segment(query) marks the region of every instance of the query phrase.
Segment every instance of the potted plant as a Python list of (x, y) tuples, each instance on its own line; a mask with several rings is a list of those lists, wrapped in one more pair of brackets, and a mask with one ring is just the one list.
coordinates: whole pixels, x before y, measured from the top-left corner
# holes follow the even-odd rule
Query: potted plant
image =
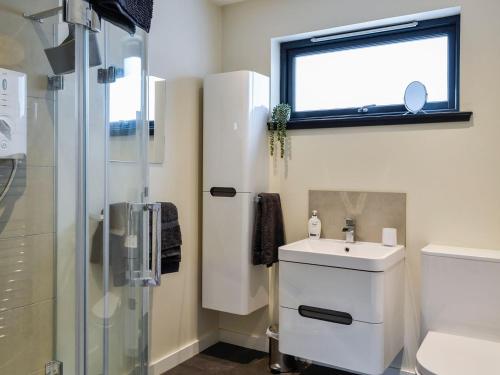
[(287, 135), (287, 124), (290, 119), (291, 113), (291, 106), (285, 103), (282, 103), (277, 105), (273, 108), (272, 113), (271, 120), (269, 125), (270, 151), (271, 156), (274, 156), (275, 146), (276, 140), (280, 145), (280, 152), (281, 158), (284, 158), (285, 150), (285, 143)]

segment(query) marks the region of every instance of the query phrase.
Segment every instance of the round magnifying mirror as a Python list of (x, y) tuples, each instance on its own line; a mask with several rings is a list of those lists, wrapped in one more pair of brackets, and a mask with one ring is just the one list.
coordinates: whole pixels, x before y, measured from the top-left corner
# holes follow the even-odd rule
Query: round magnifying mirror
[(404, 100), (405, 106), (408, 111), (414, 114), (419, 113), (424, 107), (427, 101), (428, 95), (426, 88), (424, 84), (418, 81), (414, 81), (408, 85), (405, 91)]

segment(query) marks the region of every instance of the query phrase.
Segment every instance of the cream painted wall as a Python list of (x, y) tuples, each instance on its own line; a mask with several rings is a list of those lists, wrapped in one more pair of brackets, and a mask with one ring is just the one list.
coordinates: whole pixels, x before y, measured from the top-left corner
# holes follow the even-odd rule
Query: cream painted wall
[(207, 74), (219, 72), (221, 67), (221, 9), (208, 0), (170, 0), (155, 2), (155, 15), (150, 36), (150, 74), (167, 79), (167, 112), (165, 153), (163, 165), (151, 165), (150, 171), (152, 198), (157, 201), (173, 201), (178, 207), (183, 237), (182, 261), (179, 273), (163, 276), (161, 287), (154, 289), (152, 317), (152, 358), (153, 363), (197, 340), (211, 334), (216, 334), (218, 326), (218, 313), (201, 309), (201, 260), (200, 256), (201, 216), (201, 173), (202, 109), (201, 96), (202, 80)]
[[(419, 315), (420, 249), (430, 242), (473, 247), (500, 248), (500, 127), (498, 123), (498, 108), (500, 101), (500, 23), (497, 18), (500, 13), (500, 3), (496, 0), (424, 0), (420, 1), (368, 0), (254, 0), (223, 7), (223, 71), (247, 69), (270, 75), (270, 38), (455, 6), (462, 6), (461, 67), (461, 109), (475, 111), (471, 123), (399, 126), (389, 126), (301, 131), (290, 131), (291, 157), (286, 163), (279, 161), (274, 169), (271, 186), (282, 195), (288, 241), (300, 239), (306, 235), (307, 209), (307, 190), (314, 189), (407, 192), (407, 252), (406, 347), (403, 368), (412, 369), (419, 340)], [(266, 311), (262, 310), (245, 319), (221, 314), (221, 328), (233, 331), (262, 335), (266, 324)]]

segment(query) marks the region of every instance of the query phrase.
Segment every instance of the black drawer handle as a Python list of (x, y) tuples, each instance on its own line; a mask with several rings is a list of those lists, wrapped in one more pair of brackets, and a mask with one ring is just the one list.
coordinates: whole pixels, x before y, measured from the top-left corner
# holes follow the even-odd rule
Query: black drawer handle
[(228, 187), (213, 187), (210, 189), (210, 193), (212, 196), (221, 197), (232, 197), (236, 196), (236, 191), (234, 188)]
[(351, 315), (347, 313), (331, 310), (314, 307), (301, 305), (298, 310), (300, 315), (307, 318), (313, 319), (330, 322), (343, 325), (351, 325), (353, 320)]

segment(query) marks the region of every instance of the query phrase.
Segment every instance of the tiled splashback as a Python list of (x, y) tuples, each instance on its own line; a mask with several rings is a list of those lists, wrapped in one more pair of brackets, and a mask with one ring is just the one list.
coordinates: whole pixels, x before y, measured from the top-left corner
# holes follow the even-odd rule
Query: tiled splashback
[(341, 231), (346, 217), (350, 217), (356, 220), (356, 241), (382, 242), (382, 229), (386, 227), (398, 229), (398, 243), (404, 245), (406, 241), (406, 194), (400, 193), (360, 192), (332, 191), (309, 191), (309, 217), (312, 210), (317, 210), (322, 224), (322, 238), (345, 239), (345, 234)]

